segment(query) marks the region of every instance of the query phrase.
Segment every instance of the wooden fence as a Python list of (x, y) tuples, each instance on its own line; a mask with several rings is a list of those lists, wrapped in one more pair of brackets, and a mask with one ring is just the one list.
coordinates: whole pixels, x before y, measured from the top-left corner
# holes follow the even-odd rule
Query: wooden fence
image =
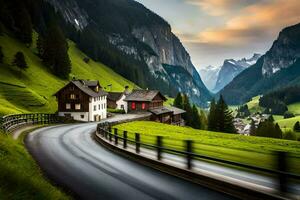
[(21, 114), (9, 115), (2, 117), (0, 117), (0, 129), (2, 129), (5, 133), (10, 132), (21, 126), (31, 124), (50, 124), (57, 123), (61, 121), (61, 118), (55, 114), (39, 113), (34, 113), (32, 114)]
[(190, 140), (185, 140), (185, 149), (181, 150), (170, 148), (164, 147), (163, 143), (164, 139), (162, 136), (146, 136), (149, 137), (155, 137), (156, 144), (155, 145), (143, 142), (142, 141), (141, 134), (136, 133), (133, 139), (128, 138), (128, 132), (126, 131), (119, 132), (115, 127), (112, 131), (112, 127), (119, 123), (100, 123), (97, 127), (97, 132), (99, 133), (103, 140), (107, 140), (117, 146), (122, 142), (122, 148), (127, 149), (129, 144), (133, 145), (135, 149), (136, 154), (140, 154), (141, 147), (147, 148), (156, 151), (157, 156), (157, 160), (161, 161), (163, 152), (181, 156), (186, 159), (186, 168), (192, 171), (193, 167), (193, 160), (198, 159), (230, 166), (235, 167), (244, 168), (245, 170), (249, 170), (254, 171), (258, 173), (263, 173), (268, 174), (277, 178), (278, 182), (278, 190), (282, 192), (287, 192), (289, 184), (288, 180), (292, 179), (293, 180), (300, 181), (300, 174), (289, 173), (287, 165), (287, 158), (288, 156), (286, 152), (274, 152), (276, 156), (277, 160), (277, 169), (269, 169), (237, 162), (222, 159), (199, 154), (195, 153), (194, 141)]

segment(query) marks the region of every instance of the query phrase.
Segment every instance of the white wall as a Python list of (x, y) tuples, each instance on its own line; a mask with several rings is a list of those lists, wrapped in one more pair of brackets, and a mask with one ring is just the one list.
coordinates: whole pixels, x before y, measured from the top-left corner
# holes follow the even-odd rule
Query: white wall
[(127, 114), (128, 111), (127, 109), (128, 105), (126, 101), (125, 103), (124, 99), (127, 97), (123, 94), (121, 99), (120, 100), (116, 102), (117, 106), (117, 109), (122, 109), (122, 104), (124, 107), (124, 109)]
[[(89, 119), (90, 121), (94, 121), (94, 117), (95, 115), (99, 115), (101, 118), (101, 120), (107, 118), (107, 96), (103, 96), (101, 97), (95, 97), (97, 98), (90, 97), (89, 110)], [(94, 110), (94, 106), (96, 106), (96, 110)]]
[[(71, 116), (71, 118), (72, 116), (74, 120), (88, 122), (89, 120), (89, 113), (87, 112), (59, 112), (58, 115), (63, 117), (64, 116), (66, 115), (64, 114), (70, 114)], [(83, 119), (82, 117), (83, 115)]]

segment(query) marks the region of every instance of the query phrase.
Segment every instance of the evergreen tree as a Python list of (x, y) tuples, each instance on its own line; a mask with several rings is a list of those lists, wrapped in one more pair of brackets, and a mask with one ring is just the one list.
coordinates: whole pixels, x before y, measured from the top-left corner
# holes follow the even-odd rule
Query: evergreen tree
[(260, 123), (260, 124), (256, 132), (256, 136), (263, 137), (278, 138), (282, 138), (282, 132), (278, 124), (274, 125), (274, 123), (270, 121), (266, 120), (266, 121)]
[(183, 110), (187, 111), (185, 112), (187, 113), (184, 113), (183, 117), (185, 121), (187, 126), (191, 126), (192, 122), (192, 108), (188, 97), (185, 93), (183, 96)]
[(255, 122), (253, 119), (251, 122), (250, 133), (251, 137), (252, 136), (256, 135), (256, 127)]
[(283, 137), (283, 133), (278, 123), (276, 123), (275, 127), (274, 138), (282, 138)]
[(38, 56), (42, 58), (42, 57), (44, 53), (44, 40), (41, 34), (38, 34), (38, 39), (37, 37), (36, 45), (38, 52)]
[(178, 93), (174, 101), (174, 106), (178, 108), (183, 109), (183, 101), (182, 94), (180, 93)]
[(0, 46), (0, 63), (3, 63), (4, 55), (2, 50), (2, 46)]
[(208, 116), (208, 130), (213, 131), (217, 131), (217, 127), (216, 129), (217, 125), (216, 112), (216, 104), (215, 99), (212, 99), (211, 103), (210, 104), (210, 110)]
[(18, 1), (18, 2), (14, 8), (14, 10), (13, 14), (16, 30), (15, 32), (17, 37), (18, 38), (24, 43), (29, 44), (33, 43), (32, 42), (32, 31), (33, 27), (30, 15), (23, 2), (24, 1)]
[(65, 37), (63, 33), (59, 27), (55, 25), (52, 25), (49, 29), (47, 34), (43, 43), (43, 54), (42, 58), (44, 62), (56, 76), (66, 79), (71, 71), (71, 62), (68, 53), (68, 45)]
[(197, 108), (195, 105), (193, 105), (192, 110), (192, 116), (191, 127), (197, 129), (201, 129), (201, 121), (198, 109)]
[(273, 123), (275, 121), (273, 115), (270, 115), (268, 119), (267, 118), (268, 121)]
[(221, 95), (217, 105), (216, 108), (216, 115), (217, 125), (216, 127), (217, 131), (221, 132), (232, 133), (236, 133), (236, 130), (234, 126), (233, 121), (234, 117), (232, 115), (232, 111), (229, 110), (227, 105), (223, 98), (223, 96)]
[(297, 132), (300, 132), (300, 122), (298, 121), (297, 121), (294, 126), (293, 130)]
[(22, 70), (26, 70), (28, 67), (23, 53), (21, 52), (17, 52), (15, 55), (14, 59), (13, 64), (14, 65), (21, 69)]

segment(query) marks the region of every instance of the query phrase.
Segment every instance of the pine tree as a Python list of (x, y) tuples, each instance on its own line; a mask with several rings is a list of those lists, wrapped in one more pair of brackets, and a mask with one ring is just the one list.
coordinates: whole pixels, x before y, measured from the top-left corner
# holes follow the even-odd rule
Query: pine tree
[(217, 131), (217, 126), (216, 111), (216, 104), (215, 99), (212, 99), (211, 103), (210, 104), (210, 110), (208, 116), (208, 130), (213, 131)]
[(0, 46), (0, 63), (3, 63), (4, 55), (2, 50), (2, 46)]
[(54, 25), (52, 25), (49, 29), (46, 37), (43, 43), (43, 53), (42, 57), (43, 61), (50, 69), (56, 76), (66, 79), (71, 71), (71, 62), (68, 53), (68, 45), (66, 39), (61, 30), (58, 26)]
[(276, 123), (275, 128), (274, 134), (274, 138), (279, 138), (280, 140), (283, 136), (283, 133), (278, 123)]
[(42, 58), (42, 57), (44, 53), (44, 39), (41, 34), (38, 34), (38, 39), (37, 37), (36, 45), (38, 52), (38, 56)]
[(298, 121), (297, 121), (294, 126), (293, 130), (296, 132), (300, 132), (300, 122)]
[(14, 9), (13, 15), (16, 29), (15, 33), (16, 33), (17, 38), (19, 38), (23, 43), (30, 44), (32, 43), (32, 31), (33, 27), (30, 15), (25, 6), (23, 2), (24, 1), (18, 1), (15, 8)]
[(198, 109), (197, 108), (195, 105), (193, 105), (192, 110), (192, 118), (191, 127), (197, 129), (201, 129), (201, 121)]
[(251, 137), (252, 136), (256, 135), (256, 127), (255, 122), (253, 119), (251, 122), (250, 133)]
[(183, 118), (185, 121), (187, 126), (191, 126), (192, 122), (192, 108), (188, 97), (185, 93), (183, 96), (183, 101), (182, 106), (184, 111), (185, 109), (186, 113), (184, 113)]
[(234, 117), (232, 115), (232, 111), (229, 110), (227, 105), (223, 98), (223, 96), (221, 95), (217, 105), (216, 108), (216, 117), (217, 123), (216, 127), (217, 131), (221, 132), (230, 133), (236, 133), (236, 130), (234, 126), (233, 121)]
[(178, 93), (174, 101), (174, 106), (178, 108), (183, 109), (183, 101), (182, 94), (180, 93)]
[(13, 64), (14, 65), (21, 69), (22, 70), (26, 70), (28, 67), (23, 53), (21, 52), (17, 52), (15, 55), (14, 59)]

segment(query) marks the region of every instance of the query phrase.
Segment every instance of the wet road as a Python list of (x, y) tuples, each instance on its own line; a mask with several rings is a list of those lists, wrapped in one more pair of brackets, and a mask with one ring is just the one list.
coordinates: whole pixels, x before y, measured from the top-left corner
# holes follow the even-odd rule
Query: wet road
[(83, 199), (120, 199), (124, 200), (163, 199), (186, 199), (190, 200), (197, 199), (232, 199), (232, 197), (226, 195), (200, 186), (184, 180), (158, 171), (126, 159), (109, 151), (94, 141), (91, 136), (96, 129), (96, 123), (92, 124), (64, 125), (50, 127), (46, 127), (35, 131), (29, 134), (26, 140), (27, 147), (47, 175), (58, 183), (63, 185), (73, 191), (76, 197)]

